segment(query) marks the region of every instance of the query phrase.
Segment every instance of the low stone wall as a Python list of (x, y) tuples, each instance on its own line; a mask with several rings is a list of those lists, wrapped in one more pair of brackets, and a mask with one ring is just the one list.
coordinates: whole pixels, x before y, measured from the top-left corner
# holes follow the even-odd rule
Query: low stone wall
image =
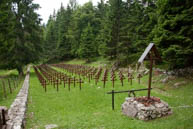
[(16, 98), (10, 107), (10, 109), (8, 111), (8, 120), (6, 124), (7, 124), (7, 128), (5, 129), (20, 129), (24, 128), (24, 122), (25, 114), (27, 107), (28, 94), (29, 84), (29, 79), (30, 65), (27, 70), (27, 73), (22, 87)]
[[(156, 101), (152, 103), (147, 105), (138, 101), (137, 100), (136, 98), (132, 97), (129, 97), (125, 99), (127, 100), (122, 104), (122, 111), (124, 115), (142, 120), (149, 120), (153, 119), (158, 118), (172, 114), (172, 112), (167, 103), (161, 100), (158, 101), (160, 102), (156, 102)], [(154, 99), (160, 99), (158, 98), (154, 97), (156, 98)]]

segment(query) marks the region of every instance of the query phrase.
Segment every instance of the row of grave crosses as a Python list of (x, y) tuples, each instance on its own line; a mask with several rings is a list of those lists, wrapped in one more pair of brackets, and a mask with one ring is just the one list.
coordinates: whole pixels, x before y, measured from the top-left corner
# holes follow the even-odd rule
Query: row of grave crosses
[(70, 76), (60, 72), (58, 72), (50, 67), (46, 65), (42, 65), (42, 66), (35, 67), (34, 65), (34, 68), (35, 72), (39, 80), (45, 91), (46, 93), (47, 89), (47, 85), (53, 85), (54, 89), (56, 86), (57, 91), (59, 91), (59, 85), (61, 85), (63, 83), (65, 89), (66, 85), (68, 85), (68, 90), (70, 91), (71, 86), (72, 82), (75, 88), (77, 82), (78, 84), (79, 82), (79, 87), (81, 91), (82, 85), (81, 85), (83, 82), (81, 78), (77, 79), (76, 78), (75, 76), (73, 77)]
[(55, 65), (51, 65), (55, 67), (61, 68), (67, 72), (72, 74), (77, 75), (80, 77), (82, 76), (83, 80), (84, 79), (88, 78), (89, 84), (91, 80), (95, 79), (95, 84), (97, 85), (99, 79), (103, 70), (102, 68), (96, 68), (82, 65), (78, 65), (64, 64), (53, 64)]
[[(66, 79), (68, 81), (69, 89), (70, 91), (70, 83), (73, 81), (70, 81), (74, 79), (74, 82), (76, 82), (76, 78), (71, 78), (71, 76), (67, 75), (66, 74), (57, 72), (57, 71), (49, 66), (45, 65), (42, 65), (37, 68), (42, 72), (43, 76), (38, 71), (36, 67), (34, 67), (34, 68), (39, 79), (42, 85), (43, 83), (44, 87), (47, 85), (46, 81), (49, 81), (47, 82), (55, 85), (56, 84), (58, 89), (58, 84), (62, 82), (63, 80), (65, 86)], [(82, 65), (62, 64), (55, 64), (52, 66), (56, 67), (61, 68), (65, 70), (73, 75), (75, 74), (83, 77), (85, 80), (86, 76), (89, 80), (95, 79), (95, 83), (97, 86), (98, 80), (99, 80), (103, 70), (102, 68), (96, 68)], [(148, 99), (150, 99), (150, 92), (152, 88), (151, 89), (152, 72), (153, 62), (156, 60), (161, 61), (161, 58), (154, 44), (155, 43), (150, 43), (144, 52), (141, 56), (138, 61), (138, 69), (144, 60), (149, 60), (150, 62), (149, 82), (148, 85)], [(105, 87), (106, 81), (108, 81), (108, 71), (109, 70), (105, 69), (104, 74), (102, 79), (103, 83), (103, 87)], [(112, 82), (112, 86), (114, 87), (114, 83), (116, 80), (116, 75), (114, 70), (112, 68), (110, 72), (111, 74), (111, 76), (110, 77)], [(120, 70), (118, 74), (119, 76), (119, 80), (121, 81), (122, 87), (123, 85), (123, 80), (126, 78)], [(128, 70), (128, 74), (127, 76), (130, 83), (132, 86), (132, 79), (134, 79), (133, 74), (131, 74)], [(140, 82), (140, 78), (143, 76), (140, 74), (137, 75), (138, 81), (139, 84)], [(80, 78), (79, 80), (80, 86), (82, 82), (82, 81)], [(43, 78), (45, 77), (46, 79)], [(80, 88), (81, 90), (81, 85)]]
[[(96, 68), (88, 66), (83, 65), (67, 64), (53, 64), (55, 65), (51, 65), (55, 67), (61, 68), (67, 72), (78, 75), (83, 77), (83, 79), (88, 78), (88, 80), (89, 84), (91, 80), (94, 79), (95, 79), (95, 84), (96, 86), (98, 82), (103, 71), (103, 70), (100, 66), (100, 68)], [(108, 81), (108, 69), (104, 69), (104, 72), (103, 76), (101, 80), (102, 82), (103, 80), (103, 86), (105, 89), (106, 81)], [(110, 74), (111, 72), (110, 80), (112, 81), (112, 85), (114, 88), (116, 79), (116, 74), (115, 70), (111, 69)], [(121, 84), (122, 86), (124, 85), (124, 81), (125, 77), (123, 73), (121, 72), (123, 71), (119, 71), (118, 73), (119, 77), (120, 82), (121, 80)], [(134, 79), (133, 75), (130, 71), (129, 69), (128, 71), (127, 77), (128, 79), (128, 83), (129, 81), (132, 86), (132, 80)], [(140, 78), (143, 76), (140, 74), (137, 75), (138, 81), (140, 84)]]

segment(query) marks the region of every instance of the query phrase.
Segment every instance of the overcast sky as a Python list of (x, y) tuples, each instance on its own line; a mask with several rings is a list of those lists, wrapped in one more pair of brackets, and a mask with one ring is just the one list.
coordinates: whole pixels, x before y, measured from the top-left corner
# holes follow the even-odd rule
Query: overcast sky
[[(52, 14), (54, 9), (57, 10), (60, 8), (62, 2), (65, 7), (66, 7), (69, 1), (70, 0), (34, 0), (34, 3), (38, 3), (41, 7), (37, 12), (40, 14), (42, 19), (43, 19), (43, 23), (47, 23), (48, 17), (49, 19), (50, 14)], [(96, 5), (98, 1), (101, 1), (99, 0), (77, 0), (78, 4), (84, 5), (83, 4), (89, 1), (92, 1), (94, 5)]]

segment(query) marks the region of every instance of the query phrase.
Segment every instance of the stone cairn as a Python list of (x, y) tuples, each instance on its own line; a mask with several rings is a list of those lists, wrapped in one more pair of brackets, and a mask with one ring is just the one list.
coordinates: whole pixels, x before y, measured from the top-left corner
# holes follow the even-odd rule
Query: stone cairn
[(163, 101), (156, 97), (151, 97), (149, 100), (148, 98), (144, 96), (145, 97), (127, 97), (125, 102), (122, 105), (122, 110), (123, 114), (130, 117), (139, 119), (140, 120), (146, 120), (144, 121), (151, 120), (157, 118), (158, 118), (172, 114), (172, 110), (169, 107), (167, 103)]

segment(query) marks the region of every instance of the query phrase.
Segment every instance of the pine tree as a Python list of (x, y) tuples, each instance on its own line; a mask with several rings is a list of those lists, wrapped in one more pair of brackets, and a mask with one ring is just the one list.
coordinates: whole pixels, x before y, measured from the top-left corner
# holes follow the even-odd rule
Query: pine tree
[(8, 53), (10, 48), (12, 47), (12, 43), (15, 41), (14, 34), (14, 22), (15, 18), (13, 13), (12, 10), (12, 4), (11, 0), (1, 0), (0, 3), (0, 68), (8, 68), (8, 65), (7, 65), (9, 62), (10, 54)]
[(193, 53), (193, 36), (192, 38), (193, 32), (193, 27), (192, 29), (193, 23), (193, 1), (191, 0), (182, 1), (180, 0), (159, 0), (157, 4), (158, 8), (157, 13), (157, 15), (159, 15), (158, 23), (155, 28), (153, 33), (154, 35), (154, 40), (157, 44), (162, 52), (163, 60), (166, 60), (170, 67), (171, 68), (179, 68), (193, 65), (193, 57), (192, 59)]
[(44, 46), (43, 44), (44, 48), (45, 60), (48, 61), (52, 59), (55, 59), (56, 55), (57, 47), (57, 30), (56, 32), (54, 25), (55, 27), (55, 21), (52, 15), (50, 15), (48, 22), (46, 26), (45, 35)]
[(81, 41), (79, 50), (79, 54), (81, 58), (84, 58), (88, 61), (86, 62), (90, 62), (93, 57), (95, 57), (96, 54), (93, 45), (94, 47), (94, 41), (93, 43), (94, 36), (92, 28), (89, 22), (88, 25), (83, 31), (81, 35)]
[[(11, 68), (15, 68), (18, 70), (19, 74), (23, 74), (23, 67), (28, 64), (31, 63), (36, 62), (39, 58), (41, 49), (42, 35), (41, 31), (39, 15), (34, 11), (39, 8), (39, 5), (32, 3), (32, 0), (27, 0), (29, 1), (23, 0), (13, 0), (15, 1), (11, 1), (11, 10), (14, 18), (13, 35), (8, 37), (13, 39), (9, 45), (2, 46), (3, 51), (4, 50), (3, 54), (7, 57), (2, 59), (2, 60), (4, 67)], [(11, 31), (7, 31), (11, 33), (13, 32)]]
[(59, 44), (58, 42), (59, 46), (58, 49), (60, 54), (60, 58), (64, 59), (66, 58), (70, 58), (71, 56), (71, 46), (70, 42), (68, 42), (67, 38), (67, 34), (72, 18), (72, 11), (73, 11), (71, 7), (68, 4), (66, 11), (63, 6), (62, 8), (61, 6), (60, 13), (61, 13), (59, 17), (60, 18), (59, 21), (59, 27), (58, 31), (59, 31), (58, 35), (59, 39), (58, 38)]

